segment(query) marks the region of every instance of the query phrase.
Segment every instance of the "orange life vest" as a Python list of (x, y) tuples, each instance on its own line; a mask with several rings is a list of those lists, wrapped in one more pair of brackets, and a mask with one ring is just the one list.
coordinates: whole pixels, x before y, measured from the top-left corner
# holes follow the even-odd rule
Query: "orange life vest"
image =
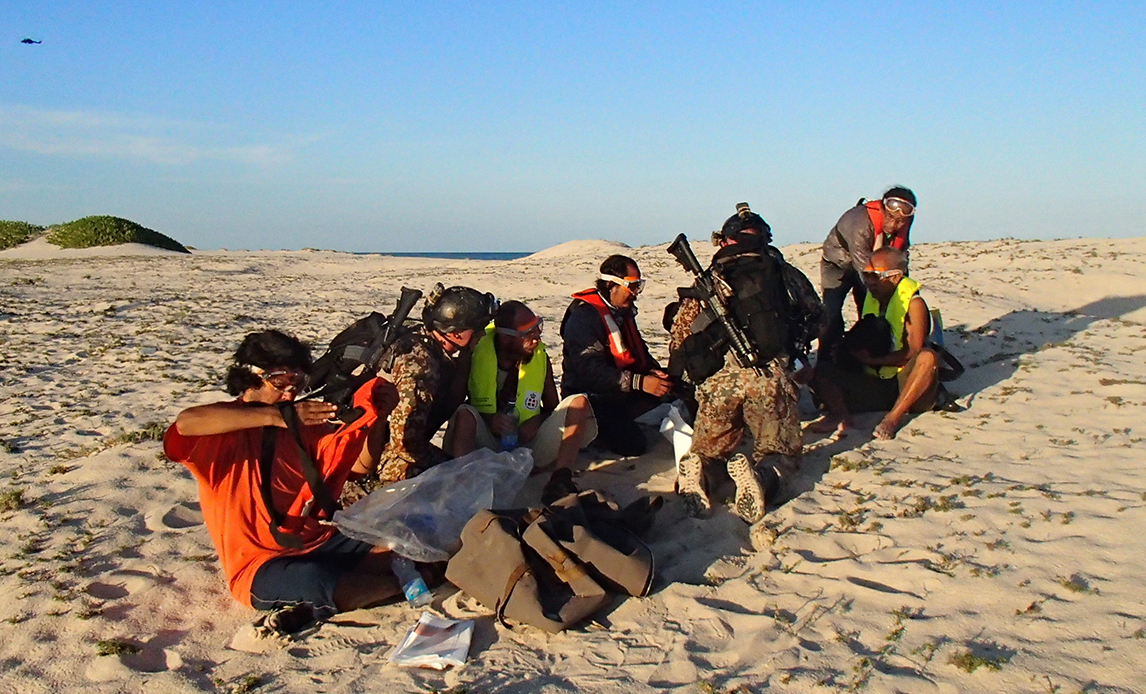
[[(882, 234), (883, 218), (882, 202), (877, 200), (864, 203), (866, 209), (870, 220), (873, 226), (873, 231), (876, 236)], [(885, 237), (884, 246), (889, 246), (902, 251), (908, 247), (909, 243), (908, 236), (910, 228), (910, 223), (899, 232), (889, 238)]]
[(628, 369), (642, 374), (647, 368), (643, 346), (643, 341), (634, 320), (624, 321), (620, 327), (595, 287), (572, 294), (573, 298), (581, 300), (594, 308), (606, 326), (610, 351), (618, 369)]

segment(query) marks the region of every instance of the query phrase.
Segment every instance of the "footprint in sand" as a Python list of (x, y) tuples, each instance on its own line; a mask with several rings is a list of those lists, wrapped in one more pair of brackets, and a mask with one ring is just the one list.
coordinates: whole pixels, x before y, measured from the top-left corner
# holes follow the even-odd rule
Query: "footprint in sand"
[(138, 569), (121, 569), (105, 574), (100, 581), (93, 581), (84, 589), (90, 596), (102, 600), (114, 600), (124, 598), (159, 585), (170, 583), (173, 578), (156, 570), (152, 571)]
[(198, 502), (181, 502), (172, 506), (166, 506), (153, 509), (145, 513), (144, 520), (146, 528), (153, 532), (172, 532), (183, 531), (203, 524), (204, 520)]
[(137, 646), (140, 650), (136, 653), (118, 655), (96, 656), (85, 670), (84, 675), (87, 680), (93, 682), (110, 682), (126, 680), (135, 676), (139, 673), (155, 673), (180, 669), (184, 664), (182, 657), (172, 649), (156, 647), (145, 645)]

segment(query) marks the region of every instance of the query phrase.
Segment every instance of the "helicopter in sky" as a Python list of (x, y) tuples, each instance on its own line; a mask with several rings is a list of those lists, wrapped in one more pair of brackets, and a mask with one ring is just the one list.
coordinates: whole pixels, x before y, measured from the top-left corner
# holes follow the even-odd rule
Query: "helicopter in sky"
[(21, 43), (30, 45), (35, 44), (40, 44), (43, 42), (40, 40), (35, 40), (29, 37), (26, 37), (21, 40)]

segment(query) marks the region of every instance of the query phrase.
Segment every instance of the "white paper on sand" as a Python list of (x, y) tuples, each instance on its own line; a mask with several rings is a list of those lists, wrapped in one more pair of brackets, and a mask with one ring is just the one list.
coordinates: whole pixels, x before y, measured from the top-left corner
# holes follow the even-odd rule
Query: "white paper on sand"
[(415, 625), (409, 629), (403, 639), (388, 655), (388, 661), (398, 666), (427, 668), (442, 670), (452, 666), (461, 666), (465, 663), (471, 641), (474, 624), (472, 620), (451, 620), (435, 616), (428, 612), (423, 612)]

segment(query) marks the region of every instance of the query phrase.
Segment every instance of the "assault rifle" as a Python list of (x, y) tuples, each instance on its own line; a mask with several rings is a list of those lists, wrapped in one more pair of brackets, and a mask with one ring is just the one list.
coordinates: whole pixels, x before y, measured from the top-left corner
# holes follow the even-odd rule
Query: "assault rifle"
[(668, 251), (684, 268), (695, 277), (694, 283), (699, 300), (722, 328), (734, 357), (741, 367), (754, 369), (758, 374), (768, 374), (768, 367), (761, 363), (760, 355), (742, 327), (737, 323), (727, 304), (727, 300), (718, 288), (711, 274), (700, 265), (685, 235), (681, 233), (669, 246)]

